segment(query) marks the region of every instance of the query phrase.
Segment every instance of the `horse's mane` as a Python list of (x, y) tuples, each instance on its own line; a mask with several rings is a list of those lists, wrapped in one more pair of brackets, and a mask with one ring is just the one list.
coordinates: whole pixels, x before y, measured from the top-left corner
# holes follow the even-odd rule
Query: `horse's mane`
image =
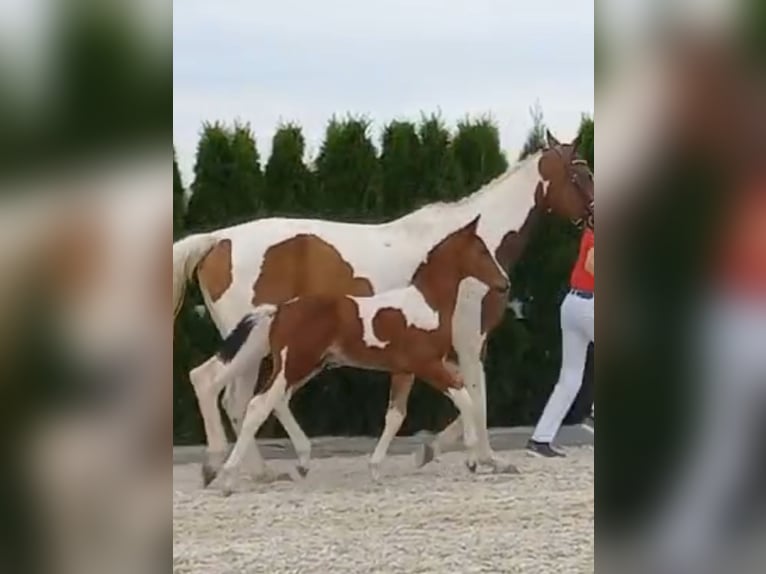
[(519, 171), (531, 161), (539, 156), (539, 152), (516, 162), (510, 166), (502, 173), (483, 185), (476, 191), (468, 195), (458, 199), (450, 201), (435, 201), (423, 204), (417, 207), (408, 213), (392, 221), (401, 221), (431, 210), (440, 210), (459, 207), (474, 201), (478, 198), (486, 194)]

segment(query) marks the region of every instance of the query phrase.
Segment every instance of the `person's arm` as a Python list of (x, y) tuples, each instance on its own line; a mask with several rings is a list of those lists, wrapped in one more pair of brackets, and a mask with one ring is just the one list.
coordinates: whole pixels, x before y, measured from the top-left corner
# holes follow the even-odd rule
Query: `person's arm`
[(586, 271), (590, 274), (594, 276), (594, 268), (595, 264), (594, 247), (591, 247), (587, 253), (584, 267)]

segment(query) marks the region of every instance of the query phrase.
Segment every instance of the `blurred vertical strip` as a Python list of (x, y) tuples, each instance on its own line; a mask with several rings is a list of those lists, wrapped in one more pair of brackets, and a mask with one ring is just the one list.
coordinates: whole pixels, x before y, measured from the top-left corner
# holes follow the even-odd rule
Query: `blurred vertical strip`
[(766, 571), (762, 542), (766, 527), (766, 434), (766, 233), (766, 4), (752, 0), (702, 0), (654, 2), (613, 1), (597, 3), (596, 41), (597, 73), (596, 113), (599, 117), (597, 204), (603, 245), (598, 330), (608, 332), (597, 356), (597, 393), (599, 405), (598, 455), (596, 461), (596, 512), (597, 572), (705, 573)]
[(172, 237), (172, 3), (168, 0), (1, 0), (0, 5), (0, 458), (0, 572), (52, 572), (71, 573), (168, 571), (172, 559), (171, 536), (172, 344), (169, 258)]

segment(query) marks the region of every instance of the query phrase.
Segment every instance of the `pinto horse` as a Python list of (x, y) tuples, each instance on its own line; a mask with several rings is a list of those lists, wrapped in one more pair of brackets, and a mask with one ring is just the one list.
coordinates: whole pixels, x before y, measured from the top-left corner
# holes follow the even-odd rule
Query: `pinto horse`
[[(233, 475), (259, 428), (277, 404), (287, 404), (293, 394), (327, 365), (346, 365), (407, 375), (407, 388), (393, 384), (385, 428), (371, 460), (372, 477), (377, 478), (378, 468), (405, 416), (406, 398), (414, 375), (449, 397), (463, 416), (469, 468), (476, 469), (476, 410), (459, 374), (445, 363), (452, 346), (452, 322), (461, 281), (471, 276), (497, 293), (507, 294), (509, 283), (507, 277), (476, 232), (480, 215), (450, 235), (433, 247), (414, 275), (412, 285), (365, 297), (346, 295), (308, 295), (277, 305), (263, 304), (245, 317), (225, 341), (215, 360), (225, 366), (215, 376), (224, 379), (247, 373), (247, 367), (253, 365), (252, 352), (260, 363), (259, 348), (269, 346), (273, 366), (271, 375), (249, 403), (239, 438), (220, 474), (224, 492), (229, 492)], [(299, 473), (306, 474), (308, 460), (300, 460)], [(196, 379), (211, 370), (206, 369), (193, 374)]]
[[(175, 309), (181, 306), (186, 282), (196, 273), (207, 310), (222, 336), (229, 335), (245, 314), (263, 303), (276, 305), (300, 296), (319, 294), (366, 296), (407, 286), (428, 252), (449, 231), (477, 214), (482, 216), (476, 232), (504, 267), (510, 268), (520, 256), (539, 213), (544, 210), (572, 220), (581, 220), (593, 211), (593, 178), (584, 161), (577, 154), (578, 140), (563, 145), (548, 132), (547, 148), (520, 162), (470, 196), (456, 202), (431, 204), (391, 222), (368, 225), (304, 219), (265, 218), (213, 232), (193, 235), (173, 244), (173, 285)], [(468, 279), (461, 284), (453, 320), (453, 355), (479, 412), (478, 463), (492, 466), (497, 471), (513, 471), (513, 466), (497, 458), (490, 447), (486, 422), (486, 391), (482, 358), (488, 333), (500, 323), (507, 306), (507, 297), (492, 291), (478, 281)], [(203, 475), (222, 463), (227, 453), (226, 437), (216, 403), (222, 388), (213, 383), (216, 377), (208, 377), (194, 388), (202, 411), (208, 445)], [(248, 376), (240, 376), (225, 386), (223, 404), (237, 432), (257, 381), (257, 368)], [(460, 439), (461, 415), (429, 445), (424, 445), (417, 464), (424, 464)], [(298, 453), (308, 448), (308, 441), (288, 408), (277, 408), (275, 412)], [(255, 473), (268, 472), (255, 448), (248, 453)], [(404, 375), (394, 375), (393, 385), (412, 385), (396, 379)], [(260, 351), (261, 359), (269, 355), (266, 345)]]

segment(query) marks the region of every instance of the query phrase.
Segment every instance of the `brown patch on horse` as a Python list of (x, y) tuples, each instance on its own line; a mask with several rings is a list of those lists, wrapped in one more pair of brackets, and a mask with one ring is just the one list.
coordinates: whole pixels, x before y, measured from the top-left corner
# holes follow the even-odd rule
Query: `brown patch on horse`
[(232, 283), (233, 279), (232, 272), (232, 243), (230, 239), (223, 239), (216, 244), (207, 254), (202, 260), (198, 267), (198, 280), (200, 284), (207, 292), (211, 298), (212, 302), (216, 302), (228, 289)]
[(325, 294), (366, 296), (374, 294), (370, 280), (362, 277), (356, 277), (352, 266), (342, 258), (337, 249), (325, 241), (312, 234), (301, 234), (271, 246), (265, 253), (261, 271), (253, 286), (253, 296), (252, 303), (256, 305), (267, 303), (277, 304), (299, 296), (314, 294)]

